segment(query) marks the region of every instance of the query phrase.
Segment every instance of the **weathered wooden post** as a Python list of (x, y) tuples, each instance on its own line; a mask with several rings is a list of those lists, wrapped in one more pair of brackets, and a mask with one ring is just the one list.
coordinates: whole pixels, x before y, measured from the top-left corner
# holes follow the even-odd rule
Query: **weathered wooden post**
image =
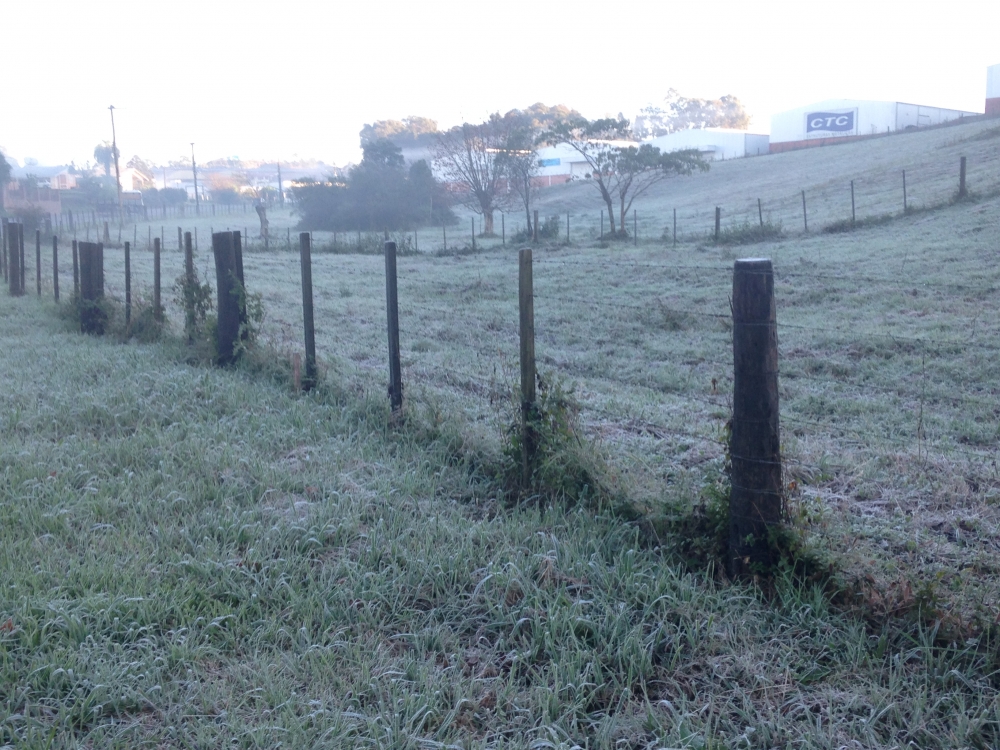
[(803, 189), (801, 193), (802, 201), (803, 214), (804, 228), (804, 232), (808, 233), (807, 208), (806, 210), (806, 197), (805, 192)]
[(714, 240), (717, 244), (720, 238), (721, 220), (721, 207), (716, 206), (715, 209)]
[(247, 312), (247, 306), (243, 259), (243, 248), (242, 237), (239, 231), (233, 231), (233, 248), (235, 261), (236, 277), (239, 283), (238, 294), (237, 292), (238, 302), (239, 323), (243, 332), (242, 337), (245, 341), (249, 333), (245, 326), (248, 321)]
[(125, 279), (125, 316), (126, 332), (130, 330), (131, 314), (131, 266), (130, 255), (131, 245), (127, 240), (124, 245)]
[(505, 214), (503, 213), (501, 214), (502, 234), (502, 246), (506, 247), (505, 246)]
[(153, 256), (154, 266), (153, 270), (154, 276), (154, 289), (153, 293), (154, 319), (157, 321), (163, 321), (163, 312), (161, 296), (161, 243), (159, 238), (154, 238)]
[(36, 228), (36, 292), (37, 296), (41, 297), (41, 230)]
[(80, 289), (80, 285), (78, 253), (78, 240), (74, 239), (72, 243), (73, 276), (74, 280), (74, 295), (79, 299)]
[[(677, 242), (677, 211), (675, 207), (673, 210), (673, 245), (676, 246)], [(603, 219), (603, 213), (602, 216)]]
[(472, 247), (473, 251), (475, 251), (476, 247), (475, 219), (474, 217), (471, 217), (471, 225)]
[(20, 265), (20, 256), (18, 240), (18, 224), (10, 221), (7, 225), (7, 248), (9, 276), (9, 292), (11, 296), (20, 296), (22, 293), (20, 281), (21, 280)]
[(8, 279), (8, 266), (9, 224), (9, 220), (5, 218), (0, 221), (0, 231), (3, 235), (0, 235), (0, 263), (5, 283)]
[(18, 236), (18, 240), (20, 264), (20, 294), (24, 295), (26, 287), (25, 285), (26, 273), (25, 256), (24, 233), (24, 227), (23, 223), (17, 223)]
[(851, 190), (851, 196), (852, 218), (852, 228), (856, 227), (856, 220), (855, 197), (854, 180), (850, 180)]
[(758, 202), (758, 206), (759, 220), (760, 226), (762, 229), (764, 225), (762, 215), (762, 207), (761, 200), (759, 197), (757, 201)]
[(633, 213), (633, 233), (634, 245), (637, 246), (637, 240), (638, 236), (637, 229), (637, 212), (634, 208)]
[(401, 412), (403, 399), (403, 390), (401, 372), (397, 282), (396, 246), (395, 242), (384, 242), (386, 281), (386, 294), (390, 381), (388, 389), (392, 414), (395, 419)]
[(103, 243), (110, 245), (111, 241), (109, 229), (109, 222), (105, 221), (103, 224)]
[(734, 371), (733, 410), (730, 455), (732, 467), (729, 512), (729, 573), (735, 577), (770, 572), (777, 561), (772, 531), (782, 522), (782, 478), (780, 446), (777, 331), (772, 263), (769, 259), (744, 259), (735, 261), (732, 296)]
[(237, 268), (233, 232), (221, 232), (212, 234), (213, 253), (215, 261), (217, 280), (217, 309), (218, 315), (216, 343), (218, 364), (225, 366), (233, 363), (237, 356), (237, 341), (240, 330), (240, 315)]
[(568, 246), (570, 243), (570, 215), (571, 214), (567, 213), (566, 222), (566, 242)]
[(305, 376), (301, 384), (303, 389), (307, 391), (315, 387), (317, 379), (316, 354), (311, 266), (311, 239), (307, 231), (299, 234), (300, 242), (300, 256), (302, 291), (305, 346)]
[(103, 335), (105, 328), (105, 316), (101, 304), (104, 294), (103, 243), (81, 242), (79, 246), (80, 286), (80, 309), (81, 331), (88, 334)]
[(907, 192), (906, 183), (905, 168), (902, 172), (903, 194), (903, 202), (904, 214), (907, 213), (908, 208), (907, 205)]
[(533, 227), (532, 232), (533, 242), (537, 245), (538, 239), (538, 211), (536, 208), (533, 212)]
[(53, 280), (53, 285), (54, 301), (58, 303), (59, 301), (59, 275), (58, 252), (58, 237), (53, 234), (52, 243)]
[(958, 197), (963, 198), (967, 197), (966, 176), (966, 172), (967, 160), (965, 155), (960, 158), (960, 171), (959, 184)]
[(519, 333), (520, 355), (521, 394), (522, 490), (530, 487), (534, 468), (537, 443), (536, 420), (537, 416), (536, 399), (536, 380), (534, 334), (532, 249), (526, 248), (519, 251)]
[(182, 228), (177, 226), (178, 247), (178, 251), (183, 251), (183, 243)]

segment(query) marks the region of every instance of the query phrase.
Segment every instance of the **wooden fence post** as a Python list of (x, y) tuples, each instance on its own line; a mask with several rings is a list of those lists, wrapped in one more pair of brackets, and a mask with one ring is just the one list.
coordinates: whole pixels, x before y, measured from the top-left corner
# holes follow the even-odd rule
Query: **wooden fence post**
[(716, 206), (715, 209), (715, 216), (714, 239), (717, 244), (720, 238), (721, 222), (721, 207)]
[(773, 272), (770, 259), (742, 259), (734, 263), (732, 304), (733, 318), (734, 388), (730, 456), (732, 465), (729, 513), (729, 573), (735, 577), (769, 572), (777, 561), (769, 531), (782, 522), (782, 479), (780, 445), (777, 338)]
[(603, 231), (604, 227), (603, 214), (603, 209), (600, 214), (600, 239), (603, 240)]
[(502, 234), (502, 246), (506, 247), (505, 246), (505, 214), (503, 213), (501, 214)]
[(20, 264), (20, 283), (19, 292), (22, 296), (25, 292), (25, 283), (26, 275), (25, 256), (24, 233), (24, 227), (23, 223), (17, 223), (18, 235), (18, 241)]
[(14, 222), (10, 222), (7, 226), (8, 263), (9, 273), (9, 292), (11, 296), (18, 296), (22, 293), (20, 282), (21, 277), (20, 268), (20, 257), (18, 239), (18, 224)]
[(808, 234), (808, 227), (807, 216), (805, 191), (802, 189), (802, 203), (803, 211), (804, 231)]
[(53, 281), (54, 302), (59, 302), (59, 275), (58, 252), (58, 236), (53, 235), (52, 242)]
[(673, 210), (673, 245), (676, 246), (677, 242), (677, 211), (675, 207)]
[(74, 239), (72, 243), (73, 279), (74, 277), (74, 295), (79, 299), (80, 287), (78, 252), (78, 240)]
[(103, 224), (103, 240), (102, 244), (106, 243), (110, 246), (110, 239), (109, 224), (106, 220)]
[(299, 234), (304, 329), (305, 345), (305, 376), (302, 382), (302, 388), (307, 391), (316, 386), (317, 377), (315, 337), (312, 281), (311, 270), (311, 239), (307, 231)]
[(153, 258), (154, 262), (154, 289), (153, 293), (154, 319), (161, 322), (163, 318), (162, 312), (161, 297), (161, 244), (159, 238), (154, 238)]
[(101, 304), (104, 294), (103, 243), (81, 242), (79, 246), (80, 296), (80, 308), (81, 330), (85, 334), (103, 335), (105, 327), (105, 316)]
[(8, 279), (8, 259), (9, 231), (9, 219), (3, 218), (0, 222), (0, 249), (0, 263), (5, 283)]
[(194, 305), (194, 299), (195, 273), (194, 269), (192, 236), (191, 232), (185, 232), (184, 237), (185, 286), (186, 287), (185, 300), (185, 328), (188, 338), (188, 345), (193, 344), (196, 321), (196, 313)]
[[(446, 228), (443, 223), (442, 227), (443, 235), (443, 248), (446, 252), (447, 248)], [(360, 235), (359, 237), (359, 247), (360, 245)]]
[(566, 222), (567, 229), (566, 240), (567, 245), (571, 244), (570, 243), (570, 215), (571, 214), (567, 213)]
[(126, 336), (130, 329), (132, 300), (131, 299), (131, 245), (127, 240), (124, 245), (125, 279), (125, 314)]
[(907, 203), (907, 194), (906, 183), (905, 168), (902, 172), (903, 192), (903, 202), (904, 214), (908, 212)]
[(760, 227), (763, 228), (764, 224), (762, 216), (762, 207), (761, 200), (759, 197), (757, 201), (758, 203), (758, 207), (759, 219)]
[(183, 251), (183, 243), (182, 228), (177, 226), (178, 246), (178, 251)]
[(237, 355), (236, 345), (240, 329), (240, 309), (237, 288), (239, 281), (237, 274), (233, 232), (220, 232), (212, 235), (212, 243), (216, 269), (217, 283), (217, 363), (224, 366), (234, 363)]
[(856, 218), (855, 199), (854, 180), (850, 180), (851, 190), (851, 195), (852, 217), (852, 228), (856, 227)]
[(533, 213), (533, 222), (534, 220), (533, 229), (533, 242), (537, 244), (538, 240), (538, 210), (536, 209)]
[(473, 216), (471, 219), (472, 247), (473, 251), (475, 251), (476, 247), (475, 219)]
[(966, 172), (967, 160), (965, 156), (960, 157), (960, 172), (958, 198), (963, 198), (967, 197), (966, 176)]
[[(243, 261), (243, 247), (242, 238), (239, 231), (233, 231), (233, 248), (235, 263), (236, 277), (239, 283), (240, 290), (238, 294), (238, 306), (239, 322), (241, 327), (247, 323), (248, 319), (247, 317), (246, 292)], [(249, 333), (244, 327), (242, 338), (245, 340)]]
[(403, 390), (401, 374), (397, 281), (396, 246), (395, 242), (384, 242), (386, 281), (386, 294), (390, 381), (388, 389), (392, 413), (394, 418), (401, 412), (403, 399)]
[(41, 297), (41, 230), (36, 228), (36, 292), (37, 296)]
[(637, 231), (637, 212), (634, 208), (633, 213), (633, 233), (634, 245), (637, 246), (637, 240), (638, 236)]
[(532, 249), (526, 248), (519, 251), (519, 325), (521, 392), (522, 488), (527, 491), (531, 484), (537, 449), (537, 435), (535, 422), (537, 418), (536, 395), (536, 381), (534, 333)]

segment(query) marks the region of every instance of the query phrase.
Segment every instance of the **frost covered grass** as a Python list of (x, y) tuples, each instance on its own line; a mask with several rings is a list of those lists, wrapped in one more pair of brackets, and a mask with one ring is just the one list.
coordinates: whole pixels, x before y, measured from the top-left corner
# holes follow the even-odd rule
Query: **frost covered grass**
[[(607, 463), (608, 479), (646, 514), (638, 524), (591, 505), (508, 506), (493, 476), (517, 352), (517, 264), (514, 252), (400, 257), (400, 306), (408, 421), (387, 430), (383, 263), (378, 257), (315, 255), (316, 324), (325, 385), (309, 397), (293, 394), (281, 369), (220, 371), (192, 364), (178, 342), (123, 345), (70, 333), (48, 303), (0, 294), (0, 382), (0, 743), (33, 747), (235, 746), (512, 747), (991, 747), (1000, 744), (996, 564), (1000, 322), (988, 312), (1000, 282), (995, 257), (1000, 200), (983, 198), (836, 235), (785, 238), (752, 246), (775, 261), (786, 478), (797, 529), (833, 565), (836, 586), (819, 587), (782, 578), (765, 594), (682, 558), (685, 545), (662, 520), (724, 482), (722, 438), (729, 411), (732, 348), (727, 314), (734, 249), (696, 242), (613, 248), (556, 245), (536, 250), (536, 346), (542, 377), (573, 385), (583, 431)], [(301, 349), (297, 257), (249, 252), (245, 258), (247, 286), (263, 294), (270, 357)], [(140, 292), (152, 277), (150, 256), (138, 251), (132, 260)], [(106, 250), (108, 283), (120, 292), (121, 257)], [(181, 271), (182, 257), (164, 254), (164, 289)], [(197, 261), (202, 278), (213, 278), (204, 242)], [(176, 331), (182, 318), (164, 291)]]

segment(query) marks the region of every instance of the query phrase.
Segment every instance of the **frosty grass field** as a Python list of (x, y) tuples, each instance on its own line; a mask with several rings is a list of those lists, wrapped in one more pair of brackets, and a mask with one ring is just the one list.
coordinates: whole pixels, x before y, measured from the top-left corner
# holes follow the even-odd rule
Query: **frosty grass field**
[[(420, 230), (420, 252), (398, 260), (407, 422), (387, 426), (383, 261), (377, 256), (321, 252), (329, 237), (317, 234), (313, 273), (322, 388), (306, 396), (291, 391), (287, 359), (302, 348), (298, 253), (252, 248), (245, 257), (247, 287), (264, 297), (264, 366), (226, 371), (187, 362), (177, 306), (165, 291), (173, 333), (156, 345), (82, 337), (58, 314), (50, 295), (35, 299), (31, 251), (27, 297), (0, 296), (4, 356), (0, 361), (0, 747), (637, 747), (982, 748), (1000, 745), (998, 430), (1000, 415), (1000, 126), (979, 123), (714, 166), (708, 174), (668, 183), (641, 203), (639, 245), (600, 243), (596, 191), (582, 183), (545, 189), (538, 198), (542, 216), (571, 213), (573, 237), (535, 247), (536, 349), (542, 378), (572, 389), (582, 446), (599, 459), (605, 483), (635, 511), (626, 518), (605, 502), (509, 504), (495, 479), (517, 363), (517, 260), (514, 245), (478, 239), (479, 252), (435, 253), (439, 229)], [(676, 516), (724, 490), (724, 438), (732, 380), (728, 298), (734, 257), (769, 256), (775, 263), (785, 477), (793, 523), (828, 574), (802, 584), (788, 575), (766, 591), (729, 581), (676, 534)], [(714, 205), (724, 206), (724, 225), (757, 219), (758, 196), (786, 236), (744, 248), (715, 246), (708, 237)], [(844, 190), (851, 178), (859, 189), (858, 218), (883, 217), (852, 232), (824, 233), (821, 228), (845, 217)], [(227, 221), (200, 218), (198, 270), (213, 278), (207, 235)], [(971, 200), (952, 203), (959, 154), (969, 157)], [(140, 292), (151, 283), (151, 257), (141, 240), (132, 267)], [(170, 283), (182, 270), (170, 225), (162, 277)], [(121, 293), (122, 253), (107, 249), (109, 291)], [(892, 185), (903, 168), (913, 189), (907, 216)], [(676, 246), (662, 236), (675, 208), (684, 223)], [(810, 195), (810, 234), (801, 233), (799, 192)], [(280, 237), (295, 218), (279, 211), (271, 223)], [(448, 245), (465, 245), (463, 215)]]

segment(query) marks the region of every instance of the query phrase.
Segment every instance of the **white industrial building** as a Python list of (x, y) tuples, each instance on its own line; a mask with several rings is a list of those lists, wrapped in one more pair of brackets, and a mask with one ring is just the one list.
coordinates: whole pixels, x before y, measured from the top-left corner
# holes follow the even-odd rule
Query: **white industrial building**
[(706, 160), (721, 160), (768, 154), (769, 150), (769, 135), (757, 134), (742, 130), (710, 127), (712, 128), (685, 129), (644, 141), (658, 148), (663, 152), (691, 149), (698, 150)]
[(1000, 64), (987, 67), (987, 86), (985, 108), (986, 115), (991, 116), (1000, 116)]
[(980, 114), (972, 112), (898, 102), (836, 99), (820, 102), (773, 115), (771, 122), (770, 149), (771, 153), (808, 147), (933, 125)]

